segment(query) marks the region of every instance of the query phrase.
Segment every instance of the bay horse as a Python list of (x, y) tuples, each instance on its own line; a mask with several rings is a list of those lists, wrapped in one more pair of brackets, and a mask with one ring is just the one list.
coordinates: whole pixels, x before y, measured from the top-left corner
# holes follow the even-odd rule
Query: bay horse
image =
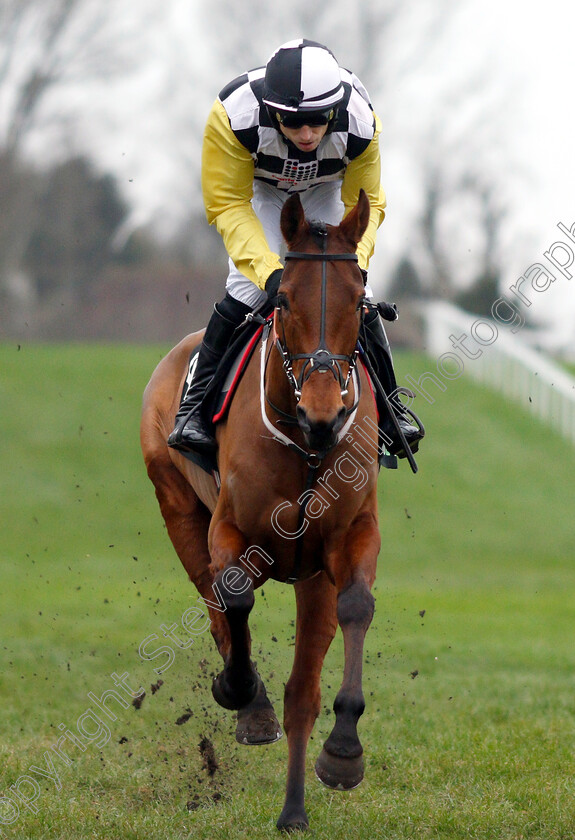
[(330, 788), (351, 789), (362, 781), (364, 769), (357, 724), (365, 705), (362, 690), (363, 642), (374, 612), (373, 586), (380, 543), (376, 490), (378, 467), (377, 409), (366, 371), (357, 352), (364, 300), (364, 281), (354, 252), (368, 223), (370, 208), (366, 194), (361, 190), (357, 204), (337, 227), (307, 220), (297, 194), (286, 200), (281, 216), (281, 228), (288, 250), (273, 319), (268, 319), (235, 393), (226, 419), (216, 427), (220, 485), (184, 455), (167, 447), (166, 440), (172, 429), (192, 349), (201, 341), (202, 332), (189, 335), (159, 363), (144, 393), (141, 429), (142, 452), (173, 545), (188, 575), (208, 605), (212, 634), (225, 665), (211, 687), (215, 700), (226, 709), (239, 710), (236, 738), (245, 744), (275, 742), (282, 732), (251, 656), (248, 619), (254, 603), (254, 590), (270, 579), (293, 584), (297, 608), (294, 661), (284, 694), (284, 725), (288, 743), (287, 795), (276, 827), (290, 831), (309, 827), (304, 801), (306, 749), (320, 706), (320, 676), (324, 658), (339, 624), (343, 635), (345, 657), (342, 682), (334, 702), (335, 724), (315, 764), (316, 776)]

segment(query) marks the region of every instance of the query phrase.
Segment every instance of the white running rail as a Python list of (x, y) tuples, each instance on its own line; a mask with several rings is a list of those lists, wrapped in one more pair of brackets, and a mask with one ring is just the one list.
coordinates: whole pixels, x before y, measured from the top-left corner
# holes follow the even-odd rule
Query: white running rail
[[(445, 353), (455, 353), (463, 361), (465, 371), (481, 382), (501, 392), (535, 414), (575, 445), (575, 379), (562, 368), (526, 344), (518, 332), (513, 333), (509, 327), (491, 319), (472, 315), (448, 303), (439, 301), (423, 303), (420, 310), (426, 324), (427, 336), (427, 351), (438, 359)], [(465, 345), (472, 353), (482, 350), (481, 355), (474, 359), (466, 358), (463, 351), (452, 344), (452, 336), (457, 341), (463, 332), (466, 336)], [(484, 346), (473, 339), (474, 334), (490, 344)], [(492, 326), (493, 330), (490, 337), (488, 324)]]

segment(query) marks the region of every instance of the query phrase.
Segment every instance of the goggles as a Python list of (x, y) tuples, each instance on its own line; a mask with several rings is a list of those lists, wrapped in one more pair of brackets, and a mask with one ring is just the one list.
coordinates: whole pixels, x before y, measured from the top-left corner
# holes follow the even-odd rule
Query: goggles
[(291, 129), (298, 129), (306, 125), (311, 127), (328, 125), (334, 115), (334, 109), (324, 111), (291, 113), (281, 112), (276, 112), (276, 117), (279, 123), (286, 128)]

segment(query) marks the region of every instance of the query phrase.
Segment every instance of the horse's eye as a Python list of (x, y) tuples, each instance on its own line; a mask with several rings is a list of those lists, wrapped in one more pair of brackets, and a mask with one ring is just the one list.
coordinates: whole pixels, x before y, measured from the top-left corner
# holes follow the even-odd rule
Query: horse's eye
[(277, 306), (287, 311), (289, 310), (289, 304), (287, 296), (283, 293), (279, 293), (277, 297)]

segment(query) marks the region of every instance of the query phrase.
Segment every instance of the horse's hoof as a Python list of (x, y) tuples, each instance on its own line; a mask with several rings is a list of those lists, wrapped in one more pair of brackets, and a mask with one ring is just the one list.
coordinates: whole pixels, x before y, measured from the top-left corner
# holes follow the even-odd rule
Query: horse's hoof
[(358, 786), (364, 778), (364, 769), (363, 756), (349, 757), (337, 757), (327, 752), (324, 747), (316, 762), (315, 769), (317, 777), (324, 785), (332, 789), (345, 790), (350, 790)]
[(290, 808), (284, 807), (284, 808), (276, 824), (276, 826), (279, 830), (288, 832), (299, 831), (306, 831), (309, 827), (309, 822), (304, 808)]
[(241, 687), (235, 691), (231, 690), (225, 677), (225, 672), (221, 672), (214, 680), (212, 684), (212, 694), (217, 703), (224, 708), (235, 711), (243, 708), (249, 704), (254, 698), (257, 692), (258, 684), (256, 679), (245, 681)]
[(265, 694), (265, 689), (261, 683), (257, 694), (252, 703), (238, 711), (236, 733), (236, 740), (240, 743), (246, 745), (263, 745), (273, 743), (281, 738), (283, 733), (272, 705)]

